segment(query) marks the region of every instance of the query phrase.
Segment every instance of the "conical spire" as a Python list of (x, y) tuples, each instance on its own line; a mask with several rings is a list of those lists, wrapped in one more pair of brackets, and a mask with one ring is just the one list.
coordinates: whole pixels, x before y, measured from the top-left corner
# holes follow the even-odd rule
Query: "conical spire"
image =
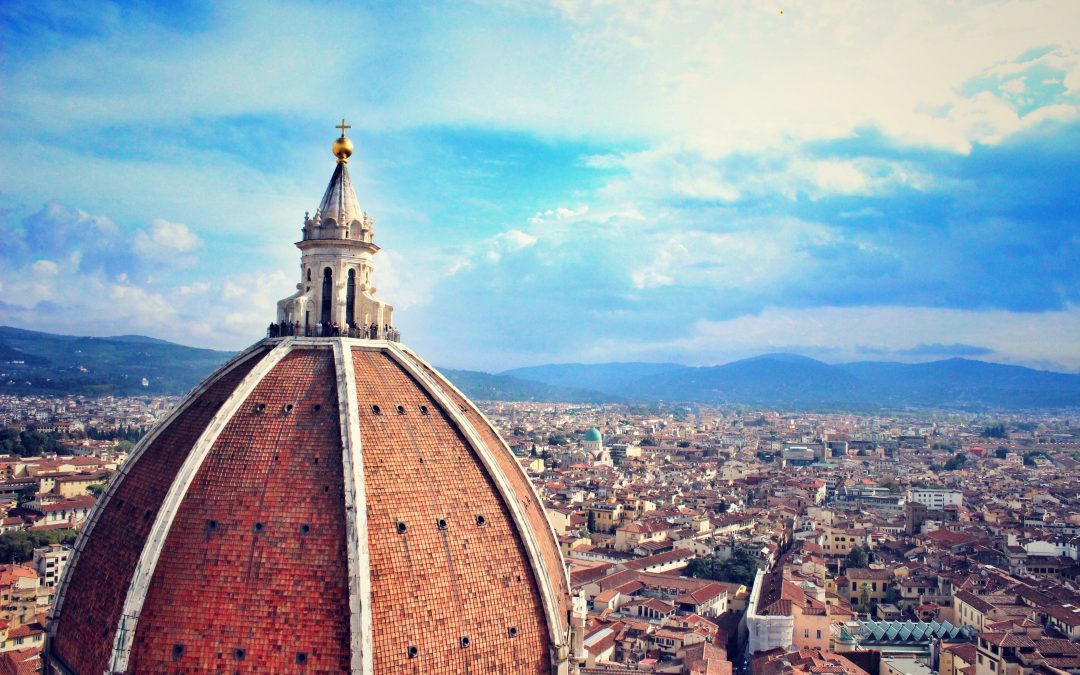
[(305, 212), (302, 239), (295, 244), (301, 251), (301, 277), (296, 293), (279, 301), (276, 324), (278, 335), (333, 336), (373, 339), (396, 339), (397, 333), (393, 326), (393, 307), (375, 297), (373, 256), (380, 250), (373, 240), (374, 220), (361, 210), (347, 166), (354, 147), (343, 131), (349, 127), (342, 119), (342, 134), (332, 145), (337, 164), (314, 217)]
[(363, 214), (360, 208), (352, 182), (345, 162), (338, 162), (329, 184), (319, 205), (319, 212), (324, 224), (327, 219), (331, 219), (340, 227), (348, 227), (354, 220), (363, 222)]

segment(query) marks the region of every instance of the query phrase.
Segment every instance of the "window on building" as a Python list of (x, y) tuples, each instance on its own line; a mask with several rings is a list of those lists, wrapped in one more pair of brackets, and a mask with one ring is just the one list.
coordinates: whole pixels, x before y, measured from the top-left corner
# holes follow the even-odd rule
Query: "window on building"
[(346, 324), (351, 325), (355, 324), (354, 315), (355, 296), (356, 282), (355, 269), (348, 270), (346, 302)]
[(331, 313), (333, 286), (332, 271), (328, 266), (324, 271), (323, 275), (320, 320), (323, 324), (331, 322)]

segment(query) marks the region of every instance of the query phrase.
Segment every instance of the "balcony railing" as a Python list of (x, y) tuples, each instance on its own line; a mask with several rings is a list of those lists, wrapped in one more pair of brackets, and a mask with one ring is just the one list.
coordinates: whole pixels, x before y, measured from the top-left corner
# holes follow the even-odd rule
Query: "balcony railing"
[(267, 330), (267, 337), (274, 338), (293, 336), (298, 337), (345, 337), (359, 339), (386, 340), (400, 343), (400, 331), (391, 326), (385, 325), (381, 327), (374, 324), (366, 326), (351, 325), (343, 327), (336, 324), (318, 324), (306, 326), (294, 323), (270, 323)]

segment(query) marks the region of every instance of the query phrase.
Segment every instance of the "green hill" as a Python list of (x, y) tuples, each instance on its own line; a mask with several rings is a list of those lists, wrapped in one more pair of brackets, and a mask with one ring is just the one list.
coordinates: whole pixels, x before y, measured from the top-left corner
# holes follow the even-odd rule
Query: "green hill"
[(142, 336), (97, 337), (56, 335), (0, 326), (0, 391), (20, 394), (133, 395), (145, 394), (172, 395), (184, 393), (200, 382), (206, 375), (233, 355), (229, 352), (193, 348)]
[(615, 396), (588, 389), (560, 386), (498, 374), (464, 370), (440, 369), (442, 374), (471, 399), (476, 400), (559, 402), (588, 403), (614, 402), (621, 399)]
[[(185, 393), (200, 382), (234, 353), (194, 348), (148, 337), (128, 335), (103, 338), (55, 335), (0, 326), (0, 392), (23, 394), (52, 395), (125, 396), (145, 394), (176, 395)], [(474, 371), (445, 369), (440, 371), (469, 397), (478, 400), (565, 402), (607, 402), (617, 397), (599, 392)]]

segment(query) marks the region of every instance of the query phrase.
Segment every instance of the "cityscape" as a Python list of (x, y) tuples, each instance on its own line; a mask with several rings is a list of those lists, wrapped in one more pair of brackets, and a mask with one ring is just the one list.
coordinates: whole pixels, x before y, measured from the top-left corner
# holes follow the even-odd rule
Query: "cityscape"
[(0, 675), (188, 673), (347, 673), (365, 675), (1080, 675), (1080, 226), (1075, 200), (1080, 178), (1080, 6), (1067, 0), (791, 4), (561, 0), (549, 2), (269, 3), (8, 3), (0, 8), (0, 90), (0, 466)]
[[(1080, 667), (1078, 580), (1080, 433), (1075, 414), (931, 411), (889, 414), (788, 412), (739, 406), (514, 402), (480, 402), (535, 487), (567, 565), (571, 591), (587, 601), (581, 673), (820, 672), (957, 673), (1006, 672), (977, 666), (994, 661), (1013, 672), (1073, 672)], [(128, 458), (134, 438), (166, 416), (179, 397), (123, 398), (4, 396), (0, 401), (5, 446), (3, 545), (5, 555), (2, 658), (10, 664), (33, 663), (44, 642), (46, 616), (72, 550), (73, 539), (109, 478)], [(53, 439), (48, 452), (35, 453), (26, 432)]]

